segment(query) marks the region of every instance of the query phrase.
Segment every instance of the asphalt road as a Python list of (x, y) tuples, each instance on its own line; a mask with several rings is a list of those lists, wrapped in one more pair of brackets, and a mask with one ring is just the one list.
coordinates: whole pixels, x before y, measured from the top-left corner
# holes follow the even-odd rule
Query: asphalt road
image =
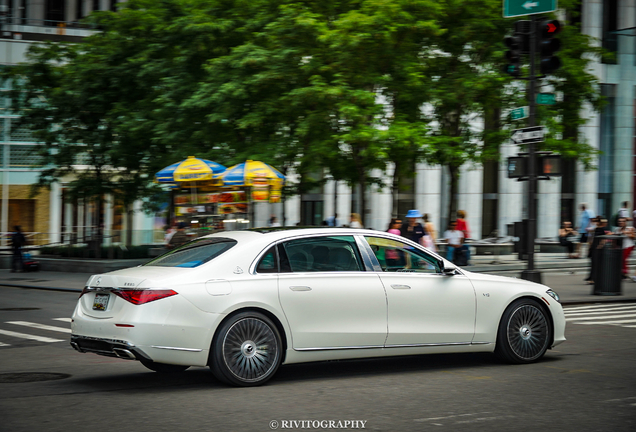
[[(59, 342), (32, 341), (0, 332), (0, 416), (0, 431), (92, 431), (134, 430), (139, 432), (176, 431), (269, 431), (274, 420), (280, 430), (314, 429), (313, 425), (346, 424), (352, 429), (392, 431), (636, 431), (636, 374), (634, 370), (636, 328), (629, 323), (612, 325), (597, 324), (603, 314), (620, 315), (615, 311), (605, 312), (606, 306), (598, 306), (591, 319), (579, 309), (569, 311), (581, 320), (568, 323), (566, 334), (568, 341), (549, 352), (541, 362), (529, 365), (512, 366), (500, 363), (490, 354), (433, 355), (283, 366), (268, 385), (256, 388), (229, 388), (218, 383), (206, 368), (192, 368), (181, 374), (165, 376), (148, 371), (140, 363), (75, 352), (68, 344), (68, 322), (59, 319), (70, 317), (77, 297), (76, 293), (0, 288), (0, 330), (63, 340)], [(63, 330), (32, 328), (18, 322), (53, 326)], [(632, 305), (620, 304), (625, 312)]]

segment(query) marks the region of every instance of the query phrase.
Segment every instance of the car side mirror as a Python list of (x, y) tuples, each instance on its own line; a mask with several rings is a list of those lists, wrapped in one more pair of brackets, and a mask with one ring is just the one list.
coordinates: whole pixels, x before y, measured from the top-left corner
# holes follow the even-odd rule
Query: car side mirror
[(445, 262), (443, 269), (443, 274), (449, 276), (451, 276), (457, 274), (457, 267), (453, 264), (446, 264)]

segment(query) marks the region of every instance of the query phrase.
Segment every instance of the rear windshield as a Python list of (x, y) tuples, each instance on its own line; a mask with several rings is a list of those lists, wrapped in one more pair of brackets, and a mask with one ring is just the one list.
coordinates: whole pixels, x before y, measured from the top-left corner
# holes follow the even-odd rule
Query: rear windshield
[(213, 259), (236, 245), (237, 241), (226, 238), (206, 238), (192, 241), (178, 248), (158, 257), (143, 266), (179, 267), (189, 268), (196, 267)]

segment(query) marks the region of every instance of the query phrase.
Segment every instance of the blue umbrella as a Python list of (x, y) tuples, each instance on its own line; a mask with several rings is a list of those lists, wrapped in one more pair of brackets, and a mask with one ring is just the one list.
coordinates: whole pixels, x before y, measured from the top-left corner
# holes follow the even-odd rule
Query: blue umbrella
[(159, 183), (171, 183), (212, 180), (216, 175), (225, 171), (226, 167), (215, 162), (208, 160), (195, 158), (194, 156), (189, 156), (187, 159), (171, 165), (161, 170), (155, 174), (155, 180)]

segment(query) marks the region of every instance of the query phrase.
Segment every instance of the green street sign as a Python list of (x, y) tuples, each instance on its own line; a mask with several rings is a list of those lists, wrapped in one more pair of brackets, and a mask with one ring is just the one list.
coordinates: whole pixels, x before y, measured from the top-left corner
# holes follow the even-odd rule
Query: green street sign
[(557, 0), (503, 0), (503, 17), (505, 18), (537, 14), (555, 11), (557, 8)]
[(552, 105), (556, 104), (556, 97), (554, 93), (539, 93), (538, 95), (537, 93), (536, 103), (542, 105)]
[(526, 118), (529, 116), (529, 106), (524, 106), (526, 107), (522, 107), (514, 109), (510, 111), (510, 116), (512, 120), (518, 120)]

